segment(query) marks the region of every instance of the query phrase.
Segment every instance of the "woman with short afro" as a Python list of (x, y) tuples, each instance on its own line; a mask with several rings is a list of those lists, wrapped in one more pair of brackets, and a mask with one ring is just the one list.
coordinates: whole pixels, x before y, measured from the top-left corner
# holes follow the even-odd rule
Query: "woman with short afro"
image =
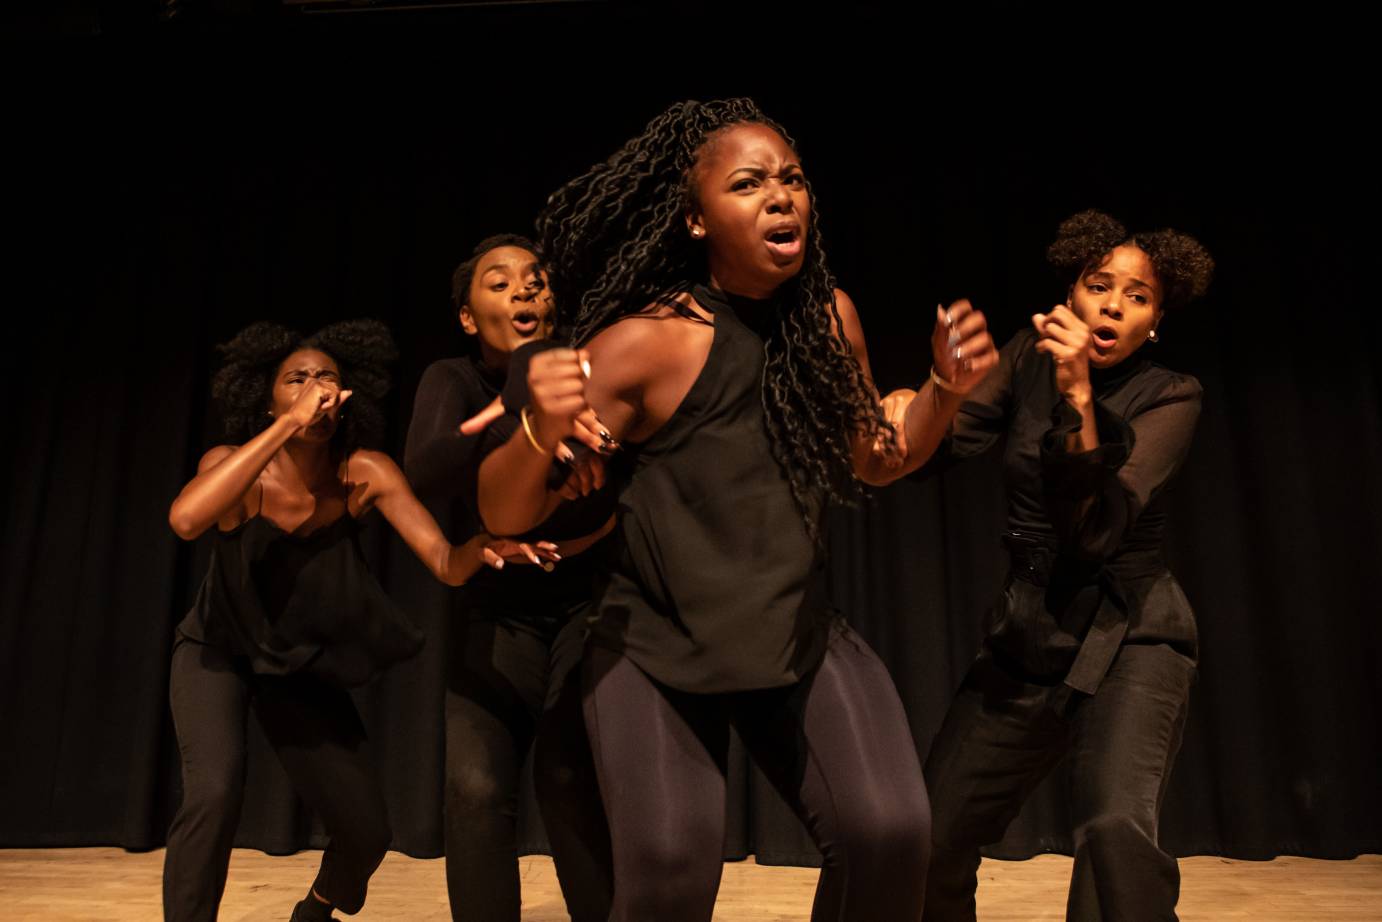
[(175, 922), (216, 919), (245, 786), (245, 720), (251, 708), (300, 797), (320, 816), (330, 838), (315, 882), (291, 913), (296, 922), (330, 919), (332, 907), (354, 914), (364, 903), (368, 881), (390, 844), (391, 832), (361, 721), (347, 690), (418, 651), (423, 636), (392, 604), (366, 567), (357, 539), (358, 521), (376, 507), (436, 577), (452, 586), (466, 581), (492, 555), (516, 551), (481, 536), (457, 548), (448, 543), (389, 456), (370, 448), (382, 437), (383, 416), (378, 403), (390, 384), (386, 365), (396, 356), (392, 340), (383, 324), (367, 320), (337, 323), (307, 338), (271, 323), (255, 323), (222, 347), (225, 362), (212, 383), (229, 439), (203, 455), (197, 473), (172, 503), (168, 521), (185, 541), (214, 529), (213, 559), (194, 606), (178, 628), (171, 665), (170, 699), (182, 760), (183, 799), (168, 834), (164, 873), (164, 917)]
[[(562, 505), (529, 536), (531, 552), (559, 555), (560, 563), (487, 569), (450, 598), (456, 617), (448, 620), (446, 644), (444, 832), (447, 887), (453, 922), (519, 922), (522, 906), (518, 844), (520, 778), (530, 750), (533, 784), (566, 907), (573, 922), (603, 922), (608, 917), (610, 885), (608, 837), (581, 713), (579, 683), (580, 625), (589, 606), (602, 538), (613, 525), (609, 506), (591, 501)], [(458, 423), (496, 402), (504, 388), (514, 353), (541, 345), (551, 333), (556, 311), (533, 241), (521, 236), (501, 233), (480, 241), (452, 275), (452, 310), (467, 338), (466, 354), (433, 362), (421, 376), (406, 442), (405, 470), (416, 492), (453, 537), (482, 531), (475, 508), (478, 470), (483, 456), (517, 428), (518, 420), (499, 418), (482, 433), (458, 432)]]
[[(974, 920), (979, 847), (997, 842), (1039, 780), (1063, 756), (1068, 756), (1075, 856), (1066, 917), (1072, 920), (1174, 919), (1179, 887), (1177, 861), (1158, 846), (1158, 814), (1180, 740), (1196, 663), (1196, 631), (1192, 611), (1162, 556), (1166, 487), (1187, 453), (1199, 411), (1202, 390), (1194, 378), (1168, 370), (1144, 357), (1169, 315), (1205, 293), (1214, 265), (1202, 246), (1186, 234), (1168, 230), (1130, 234), (1110, 216), (1091, 210), (1062, 223), (1047, 258), (1065, 277), (1067, 301), (1031, 318), (1031, 327), (1003, 347), (996, 370), (968, 395), (940, 455), (964, 459), (1003, 443), (1008, 501), (1007, 543), (1012, 567), (982, 648), (951, 705), (926, 761), (926, 782), (934, 800), (933, 847), (925, 919)], [(891, 412), (900, 412), (911, 396), (901, 392), (886, 399)]]
[(613, 921), (709, 922), (723, 863), (726, 750), (731, 726), (820, 847), (824, 862), (811, 917), (818, 921), (919, 919), (929, 835), (927, 798), (906, 716), (885, 667), (826, 601), (821, 534), (824, 507), (857, 496), (860, 482), (883, 484), (920, 465), (939, 442), (961, 398), (997, 361), (982, 315), (963, 301), (937, 313), (934, 374), (893, 429), (885, 419), (871, 376), (858, 312), (828, 271), (814, 200), (793, 142), (748, 99), (675, 104), (612, 156), (555, 193), (538, 224), (558, 303), (572, 308), (575, 349), (554, 349), (532, 357), (521, 429), (481, 469), (480, 511), (495, 534), (519, 534), (541, 518), (554, 500), (546, 480), (553, 450), (569, 437), (598, 451), (603, 439), (578, 422), (592, 410), (623, 450), (610, 461), (618, 492), (618, 520), (609, 572), (596, 598), (584, 663), (585, 717), (610, 827), (615, 867)]

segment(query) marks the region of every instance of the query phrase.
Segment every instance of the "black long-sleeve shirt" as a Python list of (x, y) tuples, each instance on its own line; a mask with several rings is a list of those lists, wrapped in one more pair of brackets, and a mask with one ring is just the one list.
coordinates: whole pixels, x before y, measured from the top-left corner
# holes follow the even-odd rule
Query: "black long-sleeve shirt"
[[(458, 432), (459, 424), (487, 407), (504, 387), (509, 369), (490, 370), (473, 356), (435, 361), (422, 374), (406, 439), (404, 469), (416, 493), (437, 519), (448, 539), (457, 544), (485, 530), (478, 513), (478, 476), (480, 464), (490, 452), (504, 443), (521, 425), (516, 413), (505, 413), (480, 434), (466, 437)], [(459, 598), (471, 617), (497, 620), (553, 632), (591, 595), (590, 580), (597, 556), (589, 551), (561, 562), (551, 574), (536, 566), (514, 565), (497, 571), (483, 566), (464, 586)], [(613, 512), (608, 492), (561, 505), (547, 520), (519, 539), (560, 541), (589, 535), (599, 529)], [(525, 378), (526, 364), (514, 372)]]
[[(502, 390), (507, 370), (491, 370), (472, 357), (439, 360), (428, 367), (421, 377), (407, 434), (404, 459), (405, 472), (416, 494), (427, 504), (452, 542), (460, 542), (483, 530), (478, 514), (477, 487), (479, 466), (500, 433), (465, 436), (458, 433), (459, 424), (484, 409)], [(494, 425), (504, 427), (504, 419)]]
[(1066, 451), (1066, 436), (1081, 429), (1082, 419), (1057, 391), (1051, 359), (1035, 350), (1036, 333), (1025, 330), (1002, 348), (997, 368), (966, 398), (941, 453), (943, 462), (977, 455), (1005, 439), (1004, 470), (1015, 572), (996, 613), (989, 645), (1033, 679), (1064, 681), (1082, 691), (1093, 692), (1120, 643), (1166, 643), (1192, 659), (1196, 654), (1196, 633), (1191, 608), (1162, 560), (1161, 549), (1166, 517), (1162, 492), (1188, 452), (1203, 394), (1195, 378), (1178, 374), (1136, 355), (1108, 370), (1090, 369), (1100, 445), (1091, 452)]

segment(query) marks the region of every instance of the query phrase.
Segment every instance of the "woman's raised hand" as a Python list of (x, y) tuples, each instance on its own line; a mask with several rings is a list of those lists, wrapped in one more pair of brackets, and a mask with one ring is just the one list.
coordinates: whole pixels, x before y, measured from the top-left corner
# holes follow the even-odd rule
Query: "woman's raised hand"
[[(555, 451), (562, 439), (592, 435), (586, 426), (577, 426), (577, 419), (590, 410), (585, 393), (585, 383), (588, 376), (589, 354), (584, 350), (557, 348), (543, 351), (532, 357), (528, 371), (528, 384), (531, 403), (527, 413), (533, 436), (546, 450)], [(602, 443), (595, 435), (593, 449), (599, 450)]]
[(314, 424), (331, 410), (341, 406), (353, 392), (349, 390), (342, 390), (335, 381), (329, 381), (310, 377), (285, 415), (300, 428), (306, 428)]
[(937, 317), (932, 338), (932, 348), (935, 374), (942, 380), (944, 388), (955, 393), (966, 393), (979, 383), (997, 363), (998, 354), (988, 330), (985, 317), (964, 298), (951, 304), (947, 310), (937, 305)]
[(1091, 334), (1088, 326), (1066, 305), (1057, 305), (1049, 313), (1032, 315), (1032, 323), (1039, 337), (1034, 349), (1050, 356), (1055, 366), (1057, 389), (1069, 400), (1077, 401), (1088, 397), (1090, 389), (1089, 372), (1089, 352), (1091, 344)]

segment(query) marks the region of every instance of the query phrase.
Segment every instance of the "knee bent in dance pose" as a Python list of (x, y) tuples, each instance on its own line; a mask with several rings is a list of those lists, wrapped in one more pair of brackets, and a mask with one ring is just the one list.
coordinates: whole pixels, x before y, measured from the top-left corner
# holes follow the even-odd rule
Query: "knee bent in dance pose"
[[(447, 886), (455, 922), (519, 922), (521, 905), (517, 847), (520, 770), (531, 747), (534, 754), (534, 782), (567, 908), (574, 922), (595, 922), (608, 918), (610, 879), (608, 836), (581, 714), (577, 671), (580, 619), (589, 608), (599, 539), (609, 530), (610, 505), (595, 498), (579, 505), (563, 504), (528, 534), (506, 540), (486, 535), (492, 552), (506, 560), (467, 582), (454, 601), (460, 623), (450, 627), (445, 704), (446, 760), (444, 807)], [(482, 532), (475, 508), (476, 478), (481, 459), (519, 424), (500, 415), (483, 431), (458, 432), (458, 424), (499, 404), (513, 351), (551, 336), (555, 308), (533, 242), (507, 233), (482, 240), (453, 275), (453, 306), (471, 347), (465, 356), (435, 362), (422, 374), (408, 435), (404, 470), (450, 535)]]
[[(1177, 864), (1158, 844), (1159, 811), (1180, 740), (1195, 669), (1196, 635), (1192, 611), (1160, 553), (1165, 520), (1164, 488), (1188, 451), (1200, 404), (1199, 383), (1145, 359), (1145, 344), (1157, 341), (1165, 313), (1203, 294), (1213, 263), (1198, 242), (1175, 231), (1129, 234), (1109, 216), (1089, 211), (1063, 222), (1048, 257), (1069, 279), (1068, 301), (1032, 318), (1032, 327), (1002, 348), (997, 369), (969, 394), (936, 461), (974, 456), (1004, 439), (1011, 571), (980, 654), (956, 695), (926, 760), (926, 781), (935, 800), (934, 851), (927, 896), (927, 920), (974, 920), (979, 847), (997, 842), (1039, 780), (1063, 756), (1070, 760), (1075, 863), (1067, 909), (1070, 920), (1174, 919), (1179, 887)], [(904, 408), (910, 394), (894, 394), (885, 403)]]
[(351, 914), (363, 906), (369, 878), (384, 856), (392, 837), (362, 723), (346, 689), (417, 653), (423, 636), (392, 604), (368, 570), (357, 541), (358, 521), (376, 507), (440, 581), (460, 585), (482, 565), (482, 542), (451, 547), (388, 455), (361, 447), (383, 436), (379, 399), (388, 388), (387, 365), (395, 351), (387, 329), (375, 321), (349, 321), (306, 338), (272, 323), (253, 324), (222, 348), (227, 360), (212, 384), (233, 443), (212, 448), (170, 508), (169, 523), (187, 541), (214, 529), (216, 545), (195, 605), (179, 626), (171, 672), (170, 697), (182, 761), (184, 798), (169, 830), (164, 872), (164, 912), (168, 920), (212, 920), (218, 911), (244, 790), (246, 717), (252, 709), (297, 792), (322, 820), (330, 839), (317, 878), (292, 915), (303, 922), (329, 918), (333, 906)]
[[(860, 481), (883, 484), (924, 463), (960, 402), (932, 383), (898, 420), (909, 452), (885, 419), (872, 381), (858, 312), (826, 269), (809, 186), (792, 142), (748, 100), (676, 104), (605, 162), (556, 192), (538, 223), (558, 302), (573, 304), (573, 349), (553, 349), (532, 358), (524, 428), (481, 465), (480, 509), (493, 531), (520, 532), (541, 519), (553, 496), (546, 483), (552, 454), (567, 439), (599, 449), (602, 430), (624, 447), (609, 463), (619, 509), (610, 566), (596, 598), (583, 668), (586, 720), (612, 836), (615, 920), (709, 920), (722, 862), (726, 741), (731, 726), (812, 835), (825, 858), (812, 916), (816, 920), (917, 920), (930, 833), (927, 797), (905, 715), (885, 667), (825, 601), (819, 518), (826, 503), (852, 498)], [(962, 301), (938, 318), (938, 338), (962, 343), (963, 357), (937, 352), (937, 376), (957, 388), (981, 379), (997, 358), (980, 314)]]

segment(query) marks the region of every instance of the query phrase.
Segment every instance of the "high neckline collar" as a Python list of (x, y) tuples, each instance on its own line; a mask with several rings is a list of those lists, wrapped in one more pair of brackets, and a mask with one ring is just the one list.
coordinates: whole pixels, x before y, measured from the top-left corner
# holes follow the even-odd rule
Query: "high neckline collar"
[(763, 339), (768, 339), (779, 319), (776, 298), (757, 299), (730, 293), (706, 284), (695, 284), (691, 292), (697, 303), (712, 313), (731, 317)]
[(486, 385), (497, 390), (502, 390), (507, 378), (509, 367), (507, 363), (499, 367), (492, 367), (486, 363), (481, 355), (472, 353), (469, 358), (481, 379)]
[(1089, 369), (1091, 386), (1097, 391), (1105, 392), (1127, 381), (1140, 372), (1150, 364), (1150, 360), (1137, 353), (1135, 353), (1111, 368), (1098, 368), (1091, 365)]
[(692, 293), (698, 302), (710, 309), (727, 308), (742, 316), (745, 312), (760, 312), (770, 310), (776, 301), (772, 297), (761, 299), (731, 293), (707, 284), (697, 284), (693, 286)]

